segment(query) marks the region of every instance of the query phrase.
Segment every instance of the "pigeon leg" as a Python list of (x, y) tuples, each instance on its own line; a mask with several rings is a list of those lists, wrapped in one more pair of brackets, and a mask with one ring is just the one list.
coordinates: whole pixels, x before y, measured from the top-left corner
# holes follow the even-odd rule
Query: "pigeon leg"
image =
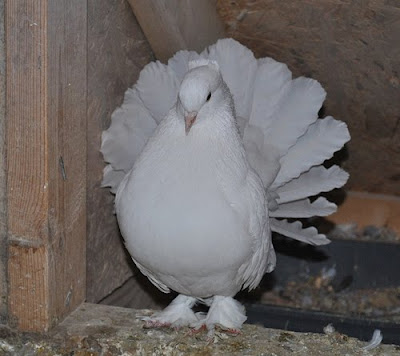
[(183, 295), (178, 295), (165, 309), (160, 312), (158, 312), (149, 317), (146, 317), (142, 319), (145, 323), (144, 328), (152, 328), (167, 327), (178, 328), (191, 325), (194, 323), (198, 322), (198, 318), (192, 310), (191, 308), (195, 305), (196, 299), (192, 297), (190, 297)]
[(215, 296), (213, 299), (212, 303), (207, 315), (206, 319), (202, 322), (206, 324), (208, 331), (209, 329), (208, 335), (212, 336), (214, 332), (216, 326), (220, 327), (224, 331), (234, 334), (240, 333), (240, 328), (247, 318), (245, 314), (245, 307), (236, 300), (231, 297)]

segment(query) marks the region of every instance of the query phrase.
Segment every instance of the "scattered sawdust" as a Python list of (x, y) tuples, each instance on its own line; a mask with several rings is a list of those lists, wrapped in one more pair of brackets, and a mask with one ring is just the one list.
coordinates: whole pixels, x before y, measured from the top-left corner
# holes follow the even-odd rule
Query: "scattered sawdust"
[(320, 355), (340, 356), (345, 355), (398, 355), (400, 351), (398, 346), (382, 344), (367, 352), (362, 348), (367, 346), (369, 342), (362, 342), (354, 338), (335, 332), (328, 334), (298, 333), (265, 328), (253, 325), (245, 325), (241, 334), (237, 336), (232, 336), (221, 333), (217, 333), (212, 343), (208, 341), (206, 332), (193, 336), (187, 336), (187, 329), (176, 330), (168, 329), (144, 329), (139, 316), (153, 312), (148, 310), (137, 311), (130, 309), (100, 305), (84, 304), (48, 335), (36, 335), (9, 333), (2, 333), (6, 337), (0, 341), (0, 355), (53, 355), (107, 356), (120, 355), (194, 355), (198, 356), (215, 355), (269, 355), (282, 356), (290, 354), (313, 356)]

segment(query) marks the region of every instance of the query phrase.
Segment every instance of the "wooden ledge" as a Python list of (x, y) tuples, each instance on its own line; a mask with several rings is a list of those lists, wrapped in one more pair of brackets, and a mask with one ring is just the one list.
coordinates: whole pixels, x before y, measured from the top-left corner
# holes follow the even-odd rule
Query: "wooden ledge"
[(336, 213), (330, 216), (328, 219), (337, 224), (357, 223), (358, 227), (362, 228), (369, 225), (373, 225), (379, 227), (387, 227), (393, 230), (400, 236), (400, 197), (388, 195), (366, 193), (362, 192), (348, 192), (345, 200)]
[[(43, 355), (65, 354), (94, 355), (190, 355), (260, 355), (264, 354), (273, 355), (285, 355), (292, 353), (299, 355), (330, 354), (328, 355), (362, 354), (362, 348), (366, 343), (337, 333), (333, 333), (329, 335), (321, 334), (286, 332), (281, 330), (269, 329), (253, 325), (244, 325), (242, 335), (232, 337), (218, 332), (214, 343), (209, 344), (205, 333), (201, 333), (195, 336), (188, 336), (186, 329), (177, 331), (169, 329), (143, 329), (140, 316), (151, 314), (150, 310), (135, 310), (109, 306), (90, 304), (83, 304), (58, 326), (47, 336), (30, 335), (26, 334), (21, 336), (9, 331), (0, 332), (0, 349), (7, 350), (12, 354), (29, 354), (33, 350)], [(389, 345), (380, 345), (376, 351), (386, 355), (396, 355), (399, 351), (397, 346)]]

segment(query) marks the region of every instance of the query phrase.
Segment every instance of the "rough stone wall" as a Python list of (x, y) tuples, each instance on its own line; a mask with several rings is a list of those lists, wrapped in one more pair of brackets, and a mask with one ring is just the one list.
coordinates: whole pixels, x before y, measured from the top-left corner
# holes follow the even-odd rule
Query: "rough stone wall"
[(7, 301), (7, 281), (6, 283), (7, 248), (6, 237), (7, 239), (6, 222), (6, 204), (5, 200), (6, 194), (5, 159), (5, 80), (5, 44), (4, 21), (4, 1), (0, 0), (0, 324), (6, 323)]
[(395, 0), (311, 0), (307, 1), (285, 0), (234, 0), (230, 1), (218, 0), (218, 10), (226, 26), (227, 35), (236, 39), (254, 51), (256, 57), (269, 56), (288, 65), (295, 76), (303, 75), (312, 77), (320, 81), (328, 93), (323, 112), (347, 122), (353, 139), (347, 146), (346, 159), (344, 166), (352, 174), (347, 187), (354, 190), (394, 194), (400, 194), (400, 2)]
[(122, 103), (124, 91), (136, 81), (139, 73), (143, 66), (153, 59), (151, 50), (126, 0), (88, 0), (88, 159), (87, 198), (88, 235), (87, 248), (87, 301), (97, 302), (118, 287), (131, 276), (133, 271), (132, 264), (123, 247), (115, 217), (113, 213), (113, 197), (107, 189), (100, 188), (104, 164), (103, 159), (99, 151), (101, 139), (101, 132), (109, 127), (111, 112)]

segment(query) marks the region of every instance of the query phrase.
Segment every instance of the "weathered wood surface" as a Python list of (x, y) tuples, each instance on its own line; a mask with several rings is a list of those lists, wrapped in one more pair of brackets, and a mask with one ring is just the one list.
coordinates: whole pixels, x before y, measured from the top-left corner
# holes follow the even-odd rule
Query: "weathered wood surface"
[(142, 316), (152, 314), (151, 310), (137, 310), (90, 304), (84, 304), (73, 313), (49, 335), (18, 335), (7, 329), (0, 327), (0, 350), (4, 350), (6, 355), (28, 355), (39, 354), (44, 356), (60, 354), (65, 355), (172, 355), (280, 355), (330, 355), (334, 356), (351, 355), (381, 355), (394, 356), (399, 354), (399, 347), (395, 345), (381, 345), (374, 349), (366, 352), (362, 349), (367, 343), (333, 331), (328, 335), (323, 334), (301, 333), (265, 328), (258, 326), (245, 324), (240, 335), (234, 336), (217, 331), (213, 340), (209, 340), (205, 331), (192, 335), (188, 334), (188, 329), (175, 330), (166, 328), (158, 329), (143, 329)]
[(219, 38), (224, 37), (224, 30), (223, 25), (216, 11), (216, 1), (214, 0), (148, 0), (128, 0), (132, 7), (140, 25), (144, 32), (156, 56), (160, 61), (165, 62), (178, 51), (184, 49), (194, 50), (200, 52), (206, 47), (214, 42)]
[(344, 165), (351, 175), (348, 187), (355, 190), (393, 194), (400, 195), (400, 46), (399, 42), (400, 26), (400, 1), (370, 0), (366, 1), (314, 0), (305, 2), (284, 0), (242, 0), (228, 1), (218, 0), (218, 11), (225, 24), (227, 35), (233, 37), (252, 49), (257, 57), (270, 56), (279, 61), (287, 63), (295, 76), (305, 75), (310, 76), (320, 81), (328, 93), (323, 112), (347, 122), (353, 139), (347, 146), (348, 159)]
[(0, 1), (0, 324), (4, 324), (6, 322), (7, 314), (7, 285), (6, 276), (7, 254), (6, 208), (6, 165), (5, 161), (6, 157), (5, 142), (5, 55), (4, 10), (4, 1)]
[(78, 0), (47, 1), (7, 0), (5, 17), (7, 49), (6, 83), (7, 127), (7, 200), (9, 251), (8, 267), (9, 289), (8, 297), (10, 324), (22, 330), (43, 331), (54, 325), (85, 299), (86, 281), (85, 253), (86, 243), (86, 28), (87, 13), (86, 3)]
[(113, 211), (114, 196), (105, 188), (100, 187), (104, 165), (103, 157), (99, 151), (102, 131), (109, 127), (112, 112), (122, 103), (124, 93), (128, 87), (135, 83), (142, 68), (149, 62), (154, 59), (150, 48), (126, 0), (88, 0), (88, 115), (87, 190), (88, 235), (87, 246), (87, 300), (91, 302), (98, 302), (117, 288), (132, 275), (135, 270), (131, 261), (124, 248)]

